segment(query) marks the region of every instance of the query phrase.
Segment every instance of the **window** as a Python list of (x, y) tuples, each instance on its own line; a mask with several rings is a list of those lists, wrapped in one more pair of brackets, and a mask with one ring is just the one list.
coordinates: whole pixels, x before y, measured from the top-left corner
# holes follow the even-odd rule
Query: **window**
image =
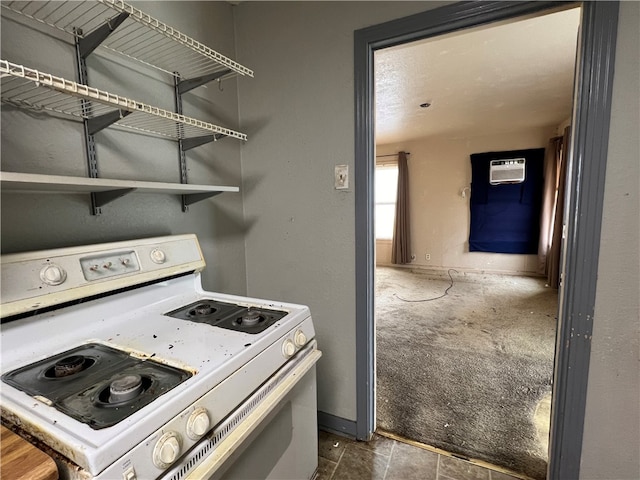
[(397, 196), (397, 184), (398, 170), (397, 165), (377, 165), (375, 171), (375, 233), (376, 239), (392, 239), (394, 226), (396, 198)]

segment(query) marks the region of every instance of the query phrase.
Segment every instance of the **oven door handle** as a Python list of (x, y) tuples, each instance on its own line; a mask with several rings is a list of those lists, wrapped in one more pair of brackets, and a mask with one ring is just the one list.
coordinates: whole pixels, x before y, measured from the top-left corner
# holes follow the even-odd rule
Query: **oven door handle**
[(186, 476), (184, 480), (200, 480), (211, 477), (260, 424), (279, 403), (294, 387), (298, 382), (315, 364), (323, 354), (318, 350), (314, 350), (302, 359), (299, 364), (274, 389), (217, 447), (214, 451)]

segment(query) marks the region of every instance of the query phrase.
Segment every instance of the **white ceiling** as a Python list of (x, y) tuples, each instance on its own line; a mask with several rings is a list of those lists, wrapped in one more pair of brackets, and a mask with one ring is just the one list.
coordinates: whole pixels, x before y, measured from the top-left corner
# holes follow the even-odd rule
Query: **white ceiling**
[[(376, 143), (380, 145), (436, 135), (479, 135), (520, 130), (531, 127), (557, 125), (570, 116), (571, 110), (575, 55), (580, 14), (579, 7), (569, 10), (494, 26), (484, 27), (380, 50), (375, 53), (376, 115)], [(432, 102), (431, 106), (425, 109), (418, 106), (425, 102)]]

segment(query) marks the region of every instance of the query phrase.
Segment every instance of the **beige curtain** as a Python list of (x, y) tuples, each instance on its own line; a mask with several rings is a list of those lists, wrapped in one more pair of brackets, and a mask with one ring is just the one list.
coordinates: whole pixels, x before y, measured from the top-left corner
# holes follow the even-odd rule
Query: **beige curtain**
[(547, 275), (547, 258), (552, 242), (559, 174), (559, 168), (561, 159), (562, 141), (562, 137), (555, 137), (550, 140), (545, 152), (543, 195), (541, 210), (540, 231), (538, 257), (538, 274)]
[(558, 288), (559, 284), (560, 262), (560, 250), (562, 239), (562, 232), (566, 177), (567, 155), (570, 143), (570, 127), (566, 127), (563, 136), (551, 139), (545, 155), (543, 198), (541, 214), (538, 260), (538, 272), (547, 276), (548, 284), (554, 288)]
[(410, 243), (409, 206), (409, 181), (407, 155), (406, 152), (399, 152), (398, 157), (398, 178), (396, 208), (393, 237), (392, 242), (392, 264), (406, 264), (411, 262)]

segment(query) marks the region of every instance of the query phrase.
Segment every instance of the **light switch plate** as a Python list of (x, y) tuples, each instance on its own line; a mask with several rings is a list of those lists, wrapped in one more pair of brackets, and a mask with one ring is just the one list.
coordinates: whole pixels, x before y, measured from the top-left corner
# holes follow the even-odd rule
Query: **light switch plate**
[(335, 189), (349, 189), (349, 182), (348, 165), (336, 165), (334, 172), (334, 181)]

